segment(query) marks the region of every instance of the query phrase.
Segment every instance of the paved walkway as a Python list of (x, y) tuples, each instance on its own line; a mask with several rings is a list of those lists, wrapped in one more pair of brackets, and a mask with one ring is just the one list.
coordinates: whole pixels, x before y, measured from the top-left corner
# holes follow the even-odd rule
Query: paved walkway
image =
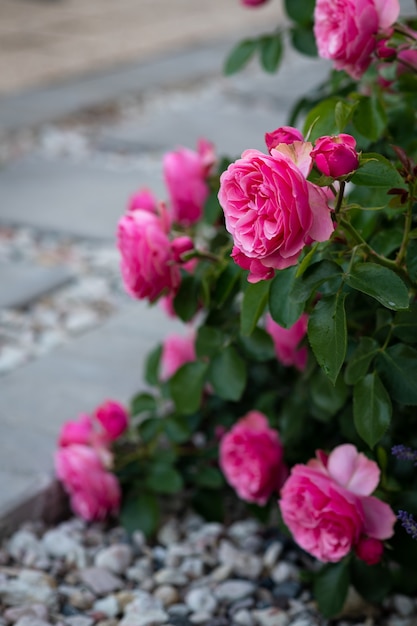
[[(20, 131), (37, 126), (30, 149), (19, 151), (0, 168), (0, 227), (8, 224), (30, 227), (35, 232), (75, 238), (79, 241), (113, 242), (116, 224), (129, 194), (143, 184), (152, 187), (160, 197), (164, 197), (160, 160), (164, 151), (180, 144), (193, 147), (198, 137), (204, 136), (215, 142), (218, 152), (237, 155), (247, 147), (263, 148), (263, 133), (284, 123), (292, 101), (318, 82), (327, 70), (324, 64), (290, 54), (281, 72), (275, 77), (263, 75), (255, 66), (231, 80), (221, 77), (221, 64), (227, 49), (239, 39), (242, 28), (267, 24), (278, 7), (273, 1), (265, 12), (243, 11), (234, 0), (225, 6), (224, 0), (200, 3), (197, 15), (194, 0), (166, 2), (159, 0), (89, 0), (0, 0), (2, 15), (0, 30), (1, 43), (10, 42), (4, 51), (20, 70), (13, 76), (2, 49), (0, 79), (0, 129)], [(46, 496), (52, 471), (52, 457), (59, 426), (66, 420), (93, 409), (104, 398), (113, 397), (125, 402), (141, 385), (144, 355), (177, 323), (168, 320), (159, 309), (126, 300), (118, 312), (105, 323), (0, 378), (0, 531), (10, 518), (5, 514), (21, 502), (20, 514), (35, 516), (50, 504), (50, 500), (27, 499), (41, 491)], [(71, 279), (67, 268), (36, 267), (0, 265), (2, 284), (0, 307), (26, 306)], [(60, 133), (76, 128), (76, 137), (86, 142), (87, 149), (63, 154), (45, 148), (44, 134), (51, 131), (50, 123), (72, 113), (72, 122), (52, 127)], [(118, 102), (129, 95), (134, 111), (97, 119), (100, 108), (111, 103), (119, 113)], [(40, 37), (28, 36), (26, 54), (23, 45), (13, 50), (11, 33), (21, 37), (28, 28)], [(58, 74), (54, 50), (75, 57), (62, 65), (62, 74)], [(91, 124), (77, 126), (80, 108), (92, 109)], [(99, 39), (107, 54), (83, 56)], [(39, 55), (32, 53), (37, 41), (50, 62), (42, 66)], [(108, 42), (111, 32), (121, 45), (120, 56), (114, 56), (115, 42)], [(32, 74), (24, 70), (27, 63), (39, 64)], [(107, 37), (91, 34), (100, 24)], [(219, 34), (229, 37), (224, 43), (213, 43)], [(59, 76), (68, 78), (62, 83), (46, 84)], [(198, 41), (204, 42), (190, 54), (187, 49)], [(133, 61), (115, 67), (114, 60)], [(129, 41), (142, 38), (142, 47)], [(49, 33), (43, 44), (40, 33)], [(153, 41), (150, 29), (160, 41)]]

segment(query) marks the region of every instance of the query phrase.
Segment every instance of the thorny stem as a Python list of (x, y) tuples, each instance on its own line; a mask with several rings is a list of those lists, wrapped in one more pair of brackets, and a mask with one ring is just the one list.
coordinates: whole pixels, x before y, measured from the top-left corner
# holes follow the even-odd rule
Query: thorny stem
[(410, 184), (410, 190), (407, 211), (406, 216), (403, 236), (399, 252), (398, 253), (395, 262), (398, 266), (401, 265), (406, 253), (409, 241), (409, 237), (411, 229), (413, 215), (412, 211), (414, 200), (414, 188)]
[(337, 216), (339, 212), (342, 205), (343, 197), (346, 184), (345, 181), (341, 181), (339, 191), (335, 208), (335, 213)]

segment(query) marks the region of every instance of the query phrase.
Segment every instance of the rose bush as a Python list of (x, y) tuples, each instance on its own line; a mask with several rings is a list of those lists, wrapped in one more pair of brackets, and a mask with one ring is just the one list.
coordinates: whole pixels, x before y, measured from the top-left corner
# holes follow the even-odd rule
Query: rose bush
[[(78, 513), (91, 520), (116, 510), (122, 492), (120, 517), (126, 529), (155, 533), (163, 500), (178, 496), (209, 520), (224, 519), (234, 511), (235, 496), (244, 500), (254, 516), (281, 515), (280, 528), (322, 565), (312, 564), (309, 574), (320, 609), (327, 618), (340, 612), (351, 584), (368, 602), (379, 603), (392, 591), (417, 594), (415, 570), (417, 538), (417, 474), (411, 465), (416, 462), (417, 350), (417, 132), (416, 20), (398, 17), (397, 0), (284, 2), (288, 20), (272, 33), (244, 40), (233, 49), (225, 64), (226, 74), (239, 70), (256, 54), (268, 73), (278, 69), (287, 39), (301, 52), (331, 58), (334, 68), (328, 80), (294, 105), (287, 125), (265, 132), (266, 154), (249, 146), (238, 159), (214, 158), (214, 148), (204, 140), (196, 151), (180, 147), (165, 158), (166, 201), (160, 202), (143, 187), (131, 200), (118, 228), (122, 275), (130, 295), (159, 303), (189, 326), (180, 338), (168, 338), (148, 356), (145, 366), (146, 390), (135, 395), (130, 406), (131, 422), (126, 434), (119, 412), (98, 420), (96, 413), (66, 425), (60, 436), (56, 467)], [(80, 468), (88, 469), (92, 479), (82, 485)], [(109, 479), (111, 461), (117, 484)], [(303, 552), (302, 563), (309, 568), (310, 561)]]

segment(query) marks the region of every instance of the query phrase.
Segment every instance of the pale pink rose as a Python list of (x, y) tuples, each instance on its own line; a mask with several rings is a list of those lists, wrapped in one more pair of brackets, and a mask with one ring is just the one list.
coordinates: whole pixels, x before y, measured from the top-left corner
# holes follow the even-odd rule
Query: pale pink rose
[(376, 463), (368, 459), (350, 443), (336, 447), (329, 456), (319, 450), (316, 458), (304, 465), (296, 465), (281, 491), (280, 509), (285, 523), (293, 535), (296, 542), (305, 550), (323, 562), (337, 562), (363, 541), (363, 536), (379, 540), (383, 540), (392, 536), (396, 517), (389, 506), (377, 498), (370, 495), (379, 482), (379, 469)]
[(58, 449), (55, 453), (55, 468), (58, 479), (62, 482), (67, 490), (70, 491), (81, 489), (84, 483), (85, 476), (89, 474), (93, 475), (104, 471), (104, 467), (100, 457), (96, 450), (88, 445), (74, 444)]
[(265, 415), (257, 411), (250, 411), (234, 425), (231, 430), (221, 437), (219, 452), (219, 463), (227, 481), (236, 491), (239, 497), (246, 501), (264, 505), (272, 494), (278, 491), (287, 475), (287, 469), (283, 460), (283, 447), (277, 431), (269, 427), (268, 421)]
[(180, 274), (178, 266), (175, 262), (174, 255), (167, 232), (167, 225), (163, 216), (151, 213), (145, 210), (135, 210), (128, 213), (120, 219), (117, 232), (118, 246), (121, 253), (121, 268), (124, 284), (128, 293), (135, 298), (153, 301), (164, 292), (175, 292), (180, 283)]
[(324, 136), (316, 139), (315, 146), (311, 152), (311, 156), (320, 172), (329, 177), (338, 178), (345, 176), (357, 169), (359, 165), (359, 161), (358, 154), (355, 149), (356, 145), (356, 140), (351, 135), (345, 134), (341, 134), (337, 136)]
[(267, 332), (271, 335), (274, 345), (276, 354), (279, 361), (286, 366), (295, 366), (299, 371), (303, 371), (307, 364), (308, 354), (308, 350), (306, 346), (300, 347), (300, 343), (307, 333), (308, 320), (308, 316), (304, 313), (290, 328), (286, 329), (282, 327), (273, 320), (269, 314), (266, 317), (266, 321), (265, 325)]
[[(301, 251), (307, 243), (327, 240), (333, 231), (333, 227), (326, 194), (318, 187), (307, 181), (304, 172), (285, 154), (273, 148), (271, 155), (266, 155), (256, 150), (248, 150), (221, 175), (220, 182), (219, 200), (225, 215), (226, 227), (233, 237), (235, 248), (233, 252), (233, 259), (245, 269), (250, 269), (249, 282), (256, 282), (264, 278), (272, 278), (274, 269), (283, 269), (295, 264)], [(309, 157), (303, 151), (303, 168), (308, 166)], [(291, 149), (285, 144), (279, 144), (280, 148)], [(265, 267), (263, 276), (260, 265)]]
[(157, 212), (158, 207), (158, 203), (152, 192), (146, 188), (141, 188), (135, 193), (130, 196), (128, 202), (127, 211), (134, 211), (139, 209), (146, 210), (152, 213)]
[(58, 446), (63, 447), (75, 444), (88, 444), (91, 442), (93, 433), (93, 423), (91, 417), (85, 413), (79, 416), (78, 420), (69, 421), (65, 422), (61, 428), (58, 440)]
[(291, 144), (297, 141), (303, 142), (304, 140), (303, 136), (299, 130), (293, 127), (288, 126), (284, 126), (278, 128), (271, 132), (265, 134), (265, 141), (267, 148), (269, 152), (277, 146), (282, 143), (287, 144)]
[(182, 147), (175, 151), (166, 153), (163, 158), (163, 169), (165, 182), (170, 196), (173, 221), (185, 226), (188, 226), (200, 220), (202, 216), (205, 203), (210, 193), (207, 178), (215, 160), (213, 145), (205, 140), (199, 140), (197, 151)]
[(183, 336), (176, 334), (169, 335), (165, 340), (163, 344), (161, 358), (161, 367), (160, 378), (164, 381), (172, 377), (180, 367), (186, 363), (191, 362), (196, 360), (195, 340), (195, 334), (193, 333), (186, 336)]
[(380, 562), (383, 554), (384, 547), (383, 542), (377, 539), (368, 537), (361, 537), (359, 541), (355, 547), (355, 551), (356, 555), (368, 565), (374, 565)]
[(87, 476), (83, 488), (73, 491), (70, 495), (70, 501), (72, 510), (79, 516), (88, 521), (97, 521), (105, 519), (110, 515), (114, 515), (118, 513), (120, 506), (121, 496), (120, 487), (116, 477), (112, 474), (108, 472), (102, 471), (102, 472)]
[(341, 1), (329, 0), (317, 0), (314, 15), (314, 32), (317, 44), (319, 55), (324, 58), (331, 59), (335, 68), (339, 70), (344, 70), (351, 76), (356, 79), (360, 78), (370, 64), (372, 54), (376, 48), (376, 35), (383, 33), (395, 22), (398, 17), (400, 8), (398, 0), (345, 0)]
[(94, 416), (103, 429), (106, 438), (108, 442), (116, 440), (126, 429), (128, 425), (129, 415), (125, 407), (119, 403), (111, 400), (108, 400), (100, 405), (95, 411)]

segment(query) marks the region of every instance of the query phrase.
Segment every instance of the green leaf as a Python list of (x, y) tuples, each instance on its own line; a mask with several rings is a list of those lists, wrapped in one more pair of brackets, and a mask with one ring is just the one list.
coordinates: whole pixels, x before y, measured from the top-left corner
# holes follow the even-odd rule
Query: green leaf
[(155, 410), (157, 405), (156, 400), (154, 396), (146, 392), (142, 392), (134, 396), (130, 404), (130, 411), (132, 416), (135, 416), (143, 412)]
[(148, 356), (146, 360), (145, 367), (145, 381), (150, 385), (157, 385), (159, 381), (159, 370), (160, 360), (162, 352), (162, 346), (159, 346), (151, 352)]
[(413, 304), (410, 311), (401, 311), (396, 314), (393, 321), (393, 335), (406, 343), (417, 343), (417, 305)]
[(403, 230), (400, 228), (395, 228), (394, 226), (390, 226), (390, 228), (385, 230), (381, 230), (372, 237), (369, 242), (370, 245), (377, 253), (387, 257), (400, 247), (403, 235)]
[(132, 533), (136, 530), (141, 530), (149, 538), (156, 530), (158, 525), (160, 512), (158, 502), (154, 494), (148, 493), (141, 493), (140, 495), (127, 497), (123, 502), (120, 514), (120, 520), (122, 525), (128, 533)]
[(190, 438), (192, 433), (190, 429), (187, 421), (183, 417), (179, 416), (170, 416), (163, 419), (163, 428), (169, 440), (175, 443), (182, 443), (188, 441)]
[(172, 398), (179, 413), (188, 414), (195, 412), (199, 407), (206, 376), (208, 365), (199, 361), (197, 362), (187, 363), (177, 370), (177, 371), (169, 381), (169, 387)]
[(340, 99), (333, 97), (321, 101), (320, 103), (311, 109), (306, 117), (304, 125), (304, 135), (306, 135), (312, 126), (312, 129), (309, 137), (309, 141), (315, 141), (318, 137), (326, 135), (334, 135), (338, 133), (338, 129), (335, 117), (335, 108)]
[(271, 336), (264, 330), (260, 328), (255, 328), (254, 332), (249, 336), (239, 336), (239, 346), (242, 346), (243, 350), (248, 356), (250, 358), (260, 362), (275, 358), (274, 345)]
[(354, 109), (356, 105), (347, 104), (342, 101), (338, 101), (335, 107), (335, 119), (338, 130), (341, 134), (343, 132), (350, 121), (353, 114)]
[(200, 466), (194, 478), (195, 484), (201, 487), (204, 487), (210, 489), (217, 489), (221, 488), (224, 484), (224, 479), (222, 474), (217, 468), (209, 466)]
[(354, 385), (366, 375), (373, 359), (378, 353), (380, 349), (379, 344), (373, 339), (369, 337), (362, 337), (356, 349), (353, 353), (348, 362), (345, 372), (345, 382), (350, 385)]
[(247, 39), (238, 43), (232, 50), (226, 60), (223, 71), (226, 76), (237, 72), (243, 68), (249, 61), (254, 54), (258, 46), (258, 41), (255, 39)]
[(383, 134), (386, 128), (387, 122), (387, 116), (379, 98), (372, 96), (361, 96), (353, 114), (353, 124), (356, 130), (362, 135), (372, 141), (378, 140)]
[(142, 440), (146, 444), (153, 440), (159, 433), (161, 429), (162, 424), (162, 420), (159, 418), (153, 417), (145, 420), (138, 426), (139, 434)]
[(196, 278), (195, 276), (185, 275), (182, 279), (181, 284), (173, 302), (175, 312), (181, 320), (186, 322), (191, 320), (197, 312), (199, 305), (200, 282)]
[(228, 346), (211, 361), (209, 372), (209, 379), (217, 395), (226, 400), (238, 401), (242, 396), (246, 383), (247, 374), (245, 362), (233, 346)]
[(282, 38), (281, 33), (275, 33), (277, 34), (261, 37), (259, 45), (261, 64), (264, 70), (269, 73), (274, 73), (277, 69), (281, 61), (283, 49)]
[(332, 417), (342, 408), (346, 401), (348, 396), (348, 390), (342, 378), (339, 376), (334, 386), (328, 378), (320, 368), (312, 378), (310, 382), (310, 391), (313, 404), (312, 411), (315, 417), (323, 421), (327, 421)]
[(300, 302), (304, 303), (311, 295), (315, 294), (320, 286), (325, 282), (329, 281), (331, 290), (337, 291), (341, 285), (342, 268), (336, 263), (327, 260), (323, 260), (313, 264), (308, 268), (300, 278), (296, 280), (290, 294), (291, 299), (296, 302)]
[(229, 261), (223, 272), (220, 275), (217, 281), (214, 293), (213, 300), (217, 303), (217, 307), (221, 307), (232, 293), (237, 285), (242, 274), (241, 268), (233, 261)]
[(198, 330), (196, 341), (196, 351), (199, 358), (207, 356), (208, 357), (214, 356), (222, 347), (224, 340), (224, 336), (222, 332), (219, 328), (208, 326), (201, 326)]
[(362, 560), (355, 558), (352, 564), (351, 572), (353, 585), (362, 597), (369, 602), (377, 604), (381, 603), (389, 594), (392, 589), (392, 583), (390, 570), (385, 566), (380, 564), (369, 566)]
[(224, 496), (223, 492), (210, 489), (199, 488), (192, 499), (192, 505), (193, 509), (208, 521), (216, 521), (223, 522), (225, 514), (224, 507)]
[(409, 305), (409, 298), (407, 288), (405, 284), (397, 274), (388, 268), (372, 263), (363, 263), (355, 266), (346, 277), (346, 282), (349, 286), (374, 298), (384, 306), (389, 309), (394, 310), (400, 310), (407, 309)]
[(396, 344), (380, 354), (377, 361), (377, 366), (387, 388), (391, 395), (398, 403), (406, 405), (417, 405), (417, 351), (409, 346), (402, 344)]
[(417, 281), (417, 240), (411, 240), (408, 245), (406, 255), (406, 262), (407, 268), (410, 278), (413, 282)]
[(297, 270), (297, 266), (292, 266), (277, 273), (271, 284), (269, 295), (269, 305), (270, 313), (275, 322), (285, 328), (291, 327), (300, 317), (304, 309), (304, 301), (297, 302), (292, 299), (291, 295), (295, 282), (295, 278)]
[(347, 346), (347, 340), (346, 317), (344, 303), (346, 295), (340, 292), (333, 296), (324, 297), (318, 302), (309, 318), (308, 331), (308, 338), (317, 360), (324, 372), (335, 385), (335, 383), (345, 358)]
[(222, 210), (218, 200), (218, 196), (217, 192), (211, 192), (205, 203), (204, 208), (204, 214), (203, 218), (205, 223), (212, 225), (216, 223), (216, 222), (222, 214)]
[(359, 168), (352, 177), (351, 180), (355, 185), (370, 187), (399, 188), (405, 188), (404, 182), (400, 174), (388, 159), (376, 153), (368, 153), (362, 155), (361, 163)]
[(315, 37), (313, 33), (311, 28), (300, 25), (294, 27), (290, 29), (291, 39), (292, 44), (295, 49), (305, 55), (315, 57), (317, 56), (317, 47)]
[(285, 0), (285, 10), (288, 16), (294, 21), (300, 24), (308, 24), (312, 22), (315, 3), (315, 0)]
[(355, 426), (358, 433), (371, 449), (382, 437), (390, 424), (392, 412), (391, 400), (384, 386), (380, 380), (376, 371), (367, 375), (356, 383), (353, 394), (353, 409)]
[(340, 612), (346, 599), (350, 580), (348, 563), (346, 559), (336, 564), (326, 565), (318, 574), (314, 582), (314, 594), (317, 600), (319, 608), (325, 618), (331, 618)]
[(268, 301), (268, 297), (270, 286), (270, 281), (262, 281), (252, 284), (248, 283), (244, 292), (241, 310), (241, 333), (244, 335), (250, 335), (254, 330), (258, 321), (264, 310)]
[(183, 480), (181, 475), (172, 465), (156, 463), (148, 466), (150, 472), (145, 481), (147, 488), (157, 493), (170, 494), (178, 493), (183, 487)]

